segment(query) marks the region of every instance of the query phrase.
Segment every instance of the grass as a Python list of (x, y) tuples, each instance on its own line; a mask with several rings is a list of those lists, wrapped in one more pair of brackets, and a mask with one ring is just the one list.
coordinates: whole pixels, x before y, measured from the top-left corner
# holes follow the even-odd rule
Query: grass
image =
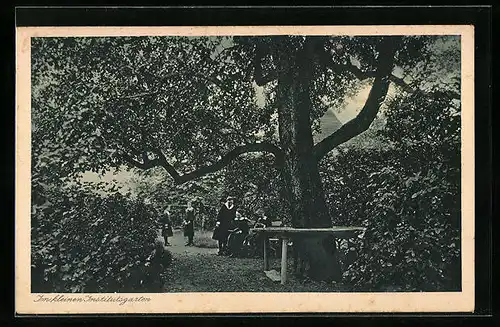
[(202, 248), (218, 248), (218, 245), (216, 240), (212, 239), (213, 231), (200, 230), (196, 230), (198, 231), (195, 231), (194, 240), (193, 239), (195, 246)]

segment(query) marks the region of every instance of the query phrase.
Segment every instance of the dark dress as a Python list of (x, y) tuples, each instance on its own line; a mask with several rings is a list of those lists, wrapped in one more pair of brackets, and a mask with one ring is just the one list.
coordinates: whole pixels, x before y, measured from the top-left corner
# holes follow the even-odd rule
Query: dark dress
[(173, 235), (172, 225), (171, 223), (170, 214), (169, 212), (165, 212), (163, 217), (162, 224), (163, 237), (172, 237)]
[(184, 236), (189, 237), (193, 237), (194, 235), (194, 209), (187, 209), (186, 212), (186, 222), (184, 226)]
[(223, 242), (227, 241), (229, 234), (229, 229), (231, 224), (234, 220), (236, 215), (236, 208), (234, 205), (230, 210), (224, 204), (219, 211), (217, 218), (219, 225), (215, 227), (214, 232), (212, 238), (219, 241)]
[(242, 231), (242, 232), (244, 236), (248, 235), (250, 227), (248, 221), (246, 219), (242, 219), (242, 220), (237, 221), (237, 228)]
[(232, 255), (237, 256), (241, 256), (242, 252), (243, 243), (245, 239), (249, 232), (249, 226), (247, 220), (243, 219), (244, 220), (235, 220), (231, 227), (232, 232), (230, 234), (228, 241), (228, 245), (229, 251)]

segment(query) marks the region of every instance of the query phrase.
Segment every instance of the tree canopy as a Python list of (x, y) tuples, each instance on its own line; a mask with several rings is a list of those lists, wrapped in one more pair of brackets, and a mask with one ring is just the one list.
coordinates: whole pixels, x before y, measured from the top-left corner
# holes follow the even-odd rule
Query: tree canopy
[[(53, 157), (55, 162), (62, 161), (61, 177), (76, 171), (101, 171), (126, 164), (141, 168), (160, 166), (166, 168), (176, 182), (183, 182), (220, 169), (240, 154), (254, 151), (278, 154), (275, 82), (264, 84), (273, 75), (273, 60), (263, 50), (275, 41), (275, 37), (191, 37), (35, 38), (32, 42), (32, 80), (33, 84), (32, 111), (35, 165)], [(326, 37), (319, 44), (323, 45), (322, 57), (314, 72), (312, 124), (318, 128), (318, 119), (328, 108), (340, 108), (348, 96), (354, 94), (374, 77), (379, 37)], [(409, 76), (432, 70), (440, 77), (439, 70), (424, 58), (432, 56), (431, 47), (436, 41), (436, 37), (405, 37), (396, 56), (396, 68), (390, 79), (404, 90), (414, 85), (423, 86), (419, 79)], [(442, 55), (448, 63), (454, 57)], [(302, 42), (303, 37), (296, 37), (296, 42)], [(447, 81), (456, 82), (456, 76)]]

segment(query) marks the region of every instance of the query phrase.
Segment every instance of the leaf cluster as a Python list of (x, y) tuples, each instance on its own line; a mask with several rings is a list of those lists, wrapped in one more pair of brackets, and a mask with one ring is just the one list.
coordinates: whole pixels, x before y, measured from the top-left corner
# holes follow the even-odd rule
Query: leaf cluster
[(37, 199), (46, 199), (44, 203), (33, 201), (32, 208), (31, 252), (32, 256), (32, 292), (145, 292), (154, 288), (161, 288), (161, 280), (158, 269), (150, 260), (154, 249), (157, 227), (158, 213), (140, 201), (131, 201), (119, 193), (104, 197), (76, 186), (64, 188), (45, 185), (38, 189)]

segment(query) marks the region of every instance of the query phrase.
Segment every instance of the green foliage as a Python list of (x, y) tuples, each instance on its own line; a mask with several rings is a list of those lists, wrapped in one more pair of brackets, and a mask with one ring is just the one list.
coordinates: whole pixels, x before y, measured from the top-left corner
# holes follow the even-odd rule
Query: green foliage
[(45, 203), (32, 202), (32, 256), (33, 292), (137, 292), (147, 291), (159, 286), (161, 291), (161, 282), (157, 265), (148, 261), (154, 249), (157, 224), (157, 217), (143, 203), (130, 201), (118, 192), (103, 198), (78, 186), (72, 186), (65, 188), (46, 186), (38, 197), (48, 199)]
[(460, 113), (452, 100), (441, 93), (423, 95), (399, 96), (390, 103), (385, 128), (380, 132), (390, 146), (384, 149), (361, 149), (347, 146), (340, 149), (340, 153), (324, 162), (323, 174), (334, 224), (364, 226), (368, 229), (362, 241), (357, 242), (359, 256), (345, 272), (345, 279), (359, 289), (366, 290), (423, 291), (447, 291), (460, 289), (460, 220)]
[(56, 160), (64, 160), (65, 166), (60, 169), (67, 175), (74, 171), (90, 170), (100, 172), (105, 168), (123, 164), (121, 153), (140, 159), (142, 154), (161, 149), (178, 171), (189, 171), (217, 159), (236, 145), (258, 139), (255, 134), (270, 122), (260, 116), (270, 116), (256, 105), (254, 88), (248, 75), (250, 71), (248, 54), (224, 37), (204, 38), (170, 37), (119, 37), (115, 38), (35, 38), (32, 45), (33, 123), (33, 136), (39, 146)]
[(225, 176), (225, 188), (228, 194), (231, 194), (237, 198), (238, 206), (238, 211), (244, 216), (250, 219), (255, 220), (259, 217), (258, 212), (263, 210), (270, 219), (283, 219), (284, 216), (280, 198), (280, 180), (279, 171), (274, 165), (272, 157), (266, 156), (259, 156), (256, 158), (250, 155), (241, 157), (231, 163), (227, 168)]

